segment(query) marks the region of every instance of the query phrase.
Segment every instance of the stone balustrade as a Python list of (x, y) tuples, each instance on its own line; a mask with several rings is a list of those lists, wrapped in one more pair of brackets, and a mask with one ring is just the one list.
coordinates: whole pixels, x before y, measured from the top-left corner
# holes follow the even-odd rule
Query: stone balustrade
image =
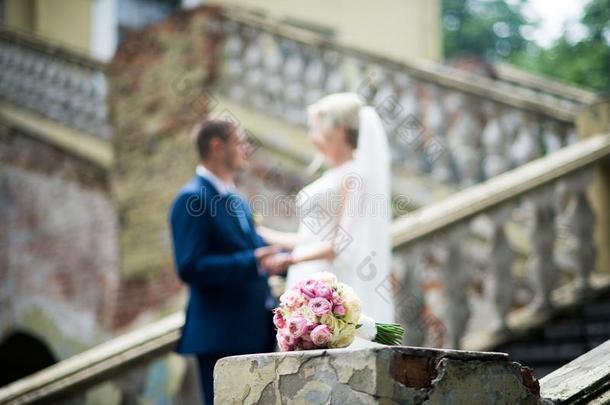
[[(399, 320), (407, 329), (406, 344), (464, 348), (464, 338), (470, 330), (496, 337), (507, 332), (509, 314), (513, 309), (525, 306), (531, 314), (544, 315), (553, 305), (553, 292), (568, 283), (575, 294), (586, 296), (595, 262), (596, 244), (593, 238), (596, 219), (587, 193), (595, 166), (607, 161), (610, 150), (610, 135), (601, 135), (583, 141), (455, 194), (440, 202), (423, 208), (394, 223), (394, 235), (397, 283), (394, 294)], [(473, 237), (478, 227), (486, 230), (487, 244)], [(523, 247), (523, 260), (517, 261), (519, 245)]]
[(104, 64), (96, 61), (85, 55), (28, 35), (3, 28), (0, 31), (0, 101), (28, 110), (71, 128), (106, 140), (110, 138), (112, 132), (108, 121), (107, 94), (107, 84)]
[[(342, 91), (356, 91), (378, 110), (390, 135), (394, 162), (410, 171), (431, 176), (437, 180), (461, 187), (472, 185), (572, 143), (577, 139), (574, 121), (580, 109), (598, 98), (572, 89), (546, 89), (536, 83), (527, 85), (520, 84), (510, 75), (503, 73), (502, 79), (493, 79), (470, 74), (430, 62), (401, 63), (329, 42), (313, 34), (230, 7), (224, 13), (224, 17), (201, 35), (223, 34), (224, 46), (215, 62), (222, 67), (216, 79), (220, 93), (234, 101), (294, 124), (305, 125), (307, 105), (326, 94)], [(0, 99), (84, 132), (106, 139), (111, 135), (106, 101), (107, 93), (106, 66), (81, 54), (41, 40), (4, 29), (0, 33)]]
[(502, 82), (506, 82), (512, 85), (524, 90), (534, 97), (540, 95), (548, 100), (563, 102), (568, 107), (582, 107), (596, 103), (604, 99), (603, 93), (598, 93), (573, 85), (557, 81), (547, 77), (541, 76), (527, 72), (507, 63), (497, 63), (493, 65), (493, 70), (496, 78)]
[(306, 107), (326, 94), (345, 91), (357, 92), (371, 105), (376, 106), (390, 137), (394, 162), (412, 171), (429, 175), (438, 180), (463, 187), (471, 185), (528, 162), (576, 141), (575, 117), (585, 102), (577, 100), (574, 95), (556, 97), (532, 86), (526, 88), (505, 80), (496, 80), (470, 74), (438, 64), (419, 62), (407, 65), (332, 43), (309, 33), (287, 28), (280, 23), (229, 9), (226, 18), (212, 29), (223, 34), (225, 38), (221, 59), (222, 67), (218, 85), (220, 93), (236, 102), (297, 125), (306, 125)]
[(38, 403), (80, 404), (84, 403), (105, 404), (132, 404), (144, 402), (173, 401), (180, 403), (201, 403), (199, 383), (192, 361), (187, 362), (184, 358), (172, 352), (184, 321), (184, 314), (176, 313), (161, 320), (152, 323), (87, 350), (32, 375), (0, 388), (0, 404), (7, 405)]

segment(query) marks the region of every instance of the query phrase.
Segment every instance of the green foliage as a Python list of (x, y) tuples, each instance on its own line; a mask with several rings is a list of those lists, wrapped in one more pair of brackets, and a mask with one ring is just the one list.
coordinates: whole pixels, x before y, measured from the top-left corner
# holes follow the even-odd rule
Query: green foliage
[(511, 1), (509, 5), (505, 0), (443, 0), (443, 13), (444, 56), (448, 59), (460, 56), (477, 56), (493, 62), (499, 60), (508, 61), (526, 70), (599, 91), (610, 91), (610, 0), (589, 0), (586, 5), (580, 22), (585, 29), (586, 35), (578, 41), (572, 41), (565, 33), (549, 49), (542, 48), (527, 39), (523, 34), (537, 26), (535, 21), (529, 21), (524, 17), (522, 9), (527, 0)]
[(460, 56), (478, 56), (489, 60), (506, 59), (525, 49), (528, 41), (523, 38), (522, 32), (532, 25), (523, 15), (521, 9), (524, 0), (510, 5), (502, 0), (442, 0), (444, 48), (445, 59)]
[(584, 87), (600, 91), (610, 91), (610, 0), (591, 0), (585, 8), (581, 22), (587, 33), (585, 37), (575, 42), (571, 42), (565, 34), (561, 37), (549, 49), (536, 49), (531, 52), (525, 52), (515, 57), (513, 62), (523, 68), (534, 72), (553, 77)]

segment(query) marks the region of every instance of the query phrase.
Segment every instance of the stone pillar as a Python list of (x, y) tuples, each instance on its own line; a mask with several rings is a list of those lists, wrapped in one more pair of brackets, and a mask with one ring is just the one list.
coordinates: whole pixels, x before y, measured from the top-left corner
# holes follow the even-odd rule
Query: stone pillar
[[(596, 166), (593, 183), (589, 195), (591, 200), (597, 221), (594, 231), (594, 236), (598, 253), (595, 267), (595, 271), (607, 273), (610, 273), (610, 229), (610, 162), (607, 158), (605, 163)], [(576, 122), (578, 133), (581, 138), (585, 138), (599, 134), (610, 133), (610, 101), (604, 101), (593, 105), (588, 108), (579, 115)]]
[(510, 360), (506, 354), (402, 347), (377, 346), (361, 349), (340, 349), (246, 355), (223, 358), (217, 364), (215, 370), (215, 402), (225, 404), (379, 404), (412, 403), (453, 403), (460, 404), (483, 403), (506, 403), (537, 404), (542, 403), (539, 396), (539, 386), (531, 371)]

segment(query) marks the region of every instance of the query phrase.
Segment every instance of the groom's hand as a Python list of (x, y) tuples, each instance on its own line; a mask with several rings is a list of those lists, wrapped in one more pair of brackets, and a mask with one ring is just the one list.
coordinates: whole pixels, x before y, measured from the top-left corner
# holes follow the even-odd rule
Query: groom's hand
[(269, 256), (264, 259), (262, 263), (264, 267), (267, 271), (269, 275), (274, 275), (285, 272), (288, 267), (294, 263), (293, 257), (291, 253), (284, 252), (280, 252)]
[(254, 253), (257, 260), (261, 263), (268, 258), (268, 257), (281, 251), (281, 247), (272, 245), (268, 245), (270, 246), (265, 246), (255, 249)]

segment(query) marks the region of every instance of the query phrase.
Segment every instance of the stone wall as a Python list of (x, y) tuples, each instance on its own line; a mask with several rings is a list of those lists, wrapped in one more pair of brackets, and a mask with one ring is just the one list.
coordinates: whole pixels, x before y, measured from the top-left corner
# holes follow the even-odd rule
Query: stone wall
[(207, 57), (212, 44), (205, 40), (203, 33), (209, 16), (205, 13), (199, 13), (187, 19), (184, 14), (179, 14), (129, 38), (118, 50), (110, 70), (110, 97), (111, 113), (115, 131), (115, 152), (116, 164), (113, 176), (121, 227), (120, 244), (122, 273), (130, 277), (141, 277), (152, 274), (159, 275), (171, 268), (172, 262), (167, 222), (168, 211), (172, 200), (181, 185), (190, 178), (194, 171), (195, 154), (188, 137), (188, 131), (195, 120), (205, 112), (205, 105), (198, 104), (197, 96), (211, 73)]
[(446, 351), (405, 347), (380, 347), (360, 349), (339, 349), (237, 356), (220, 359), (215, 368), (215, 401), (224, 404), (280, 404), (287, 403), (310, 404), (520, 404), (541, 404), (538, 383), (529, 370), (509, 360), (505, 354), (497, 353)]
[(100, 342), (109, 334), (114, 313), (119, 280), (117, 268), (117, 226), (114, 203), (109, 193), (108, 177), (105, 170), (41, 141), (37, 137), (10, 126), (0, 124), (0, 253), (0, 341), (13, 332), (22, 332), (41, 338), (50, 348), (56, 358), (65, 358)]

